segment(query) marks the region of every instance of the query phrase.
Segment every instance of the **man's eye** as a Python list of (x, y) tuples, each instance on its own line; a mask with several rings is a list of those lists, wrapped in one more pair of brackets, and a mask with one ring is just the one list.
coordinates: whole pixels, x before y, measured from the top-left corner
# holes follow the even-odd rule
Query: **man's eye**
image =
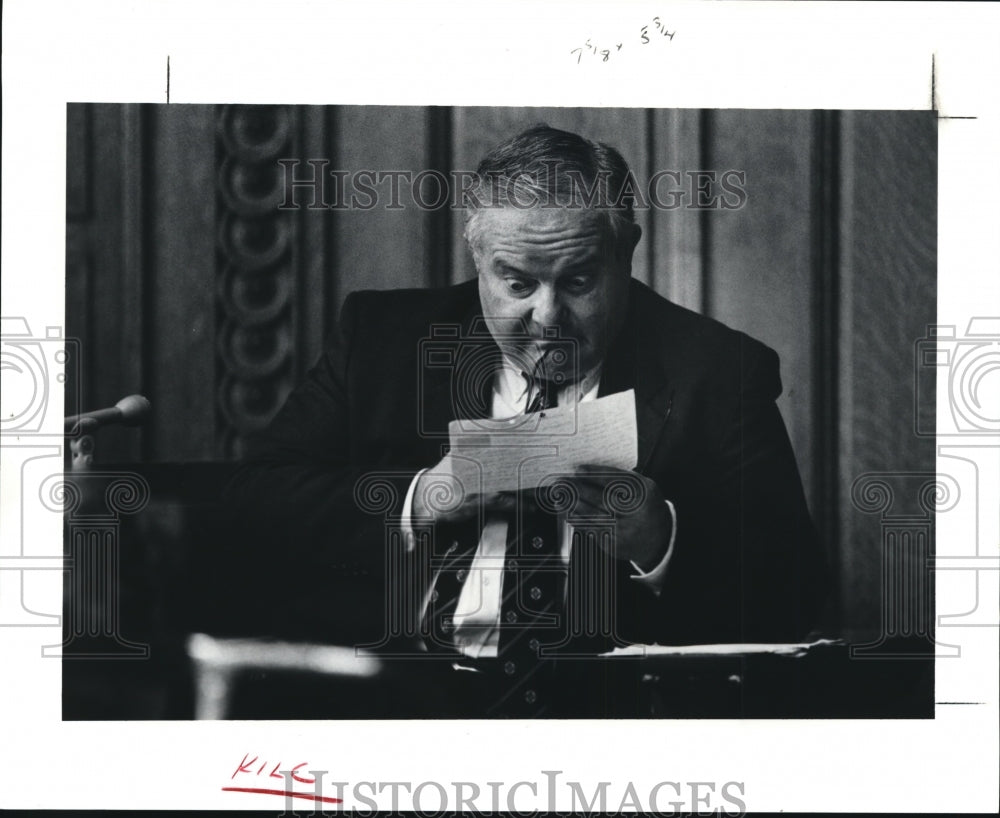
[(530, 282), (520, 279), (511, 278), (506, 280), (508, 288), (512, 293), (518, 294), (527, 293), (531, 288)]
[(587, 276), (575, 276), (566, 280), (566, 287), (572, 291), (580, 292), (589, 289), (592, 284), (592, 279)]

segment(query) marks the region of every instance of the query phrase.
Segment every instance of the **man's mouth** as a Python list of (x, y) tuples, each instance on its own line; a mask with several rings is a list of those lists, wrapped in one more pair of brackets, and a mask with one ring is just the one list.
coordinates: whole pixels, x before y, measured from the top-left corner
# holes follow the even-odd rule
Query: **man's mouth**
[(569, 356), (565, 343), (549, 343), (535, 345), (536, 352), (533, 356), (533, 372), (535, 376), (556, 381), (560, 381), (574, 377), (568, 368), (572, 366), (571, 354)]

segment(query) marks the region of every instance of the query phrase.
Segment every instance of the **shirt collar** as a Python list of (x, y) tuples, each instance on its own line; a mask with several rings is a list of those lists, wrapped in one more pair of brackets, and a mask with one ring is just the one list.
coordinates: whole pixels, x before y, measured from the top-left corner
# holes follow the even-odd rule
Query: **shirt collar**
[[(523, 412), (528, 390), (528, 381), (518, 370), (516, 365), (505, 355), (494, 383), (494, 393), (515, 413)], [(566, 405), (578, 402), (594, 390), (600, 381), (602, 366), (602, 361), (590, 369), (577, 381), (559, 390), (558, 405)]]

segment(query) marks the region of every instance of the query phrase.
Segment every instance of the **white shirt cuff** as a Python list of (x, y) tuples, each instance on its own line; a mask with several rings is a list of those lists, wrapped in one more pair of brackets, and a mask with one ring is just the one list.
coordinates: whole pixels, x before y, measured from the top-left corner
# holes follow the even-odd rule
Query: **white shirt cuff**
[(677, 519), (675, 507), (669, 500), (665, 500), (670, 512), (672, 522), (671, 531), (668, 547), (664, 556), (656, 566), (648, 572), (644, 572), (634, 561), (629, 561), (637, 573), (630, 575), (630, 578), (648, 587), (658, 597), (662, 589), (662, 584), (673, 552), (677, 529)]
[(411, 553), (415, 547), (415, 538), (412, 527), (412, 506), (414, 493), (419, 479), (428, 469), (425, 468), (417, 472), (409, 487), (405, 498), (401, 516), (401, 525), (405, 546), (406, 553)]

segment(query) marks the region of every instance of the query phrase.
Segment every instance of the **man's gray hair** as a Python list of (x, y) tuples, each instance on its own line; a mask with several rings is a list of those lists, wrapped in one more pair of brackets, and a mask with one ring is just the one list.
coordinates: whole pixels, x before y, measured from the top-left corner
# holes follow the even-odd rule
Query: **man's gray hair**
[(539, 124), (520, 133), (493, 148), (480, 162), (473, 185), (465, 193), (465, 237), (474, 254), (478, 252), (477, 216), (481, 210), (498, 207), (586, 209), (604, 214), (608, 220), (615, 253), (631, 252), (635, 221), (634, 208), (636, 181), (624, 159), (618, 151), (606, 144), (586, 139), (574, 133)]

